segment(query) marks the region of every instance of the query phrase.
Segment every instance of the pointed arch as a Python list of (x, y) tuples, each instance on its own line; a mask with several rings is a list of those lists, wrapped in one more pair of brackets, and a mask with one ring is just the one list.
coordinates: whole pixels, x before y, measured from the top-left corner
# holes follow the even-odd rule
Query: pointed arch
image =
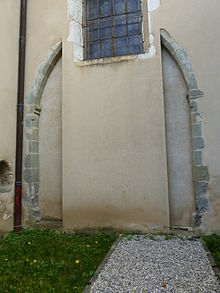
[(24, 187), (23, 205), (27, 208), (28, 218), (32, 220), (37, 221), (41, 219), (41, 211), (39, 205), (38, 199), (39, 195), (39, 182), (40, 178), (39, 171), (39, 121), (41, 109), (40, 105), (43, 92), (46, 85), (48, 79), (55, 66), (59, 60), (62, 56), (62, 42), (60, 41), (53, 46), (49, 51), (46, 57), (42, 62), (37, 73), (36, 78), (33, 85), (31, 90), (25, 101), (26, 111), (24, 121), (25, 134), (24, 139), (24, 151), (25, 155), (24, 168)]
[(49, 52), (47, 56), (43, 61), (40, 66), (34, 83), (32, 87), (31, 91), (26, 100), (27, 104), (34, 104), (38, 106), (40, 106), (40, 102), (42, 95), (43, 92), (48, 79), (53, 69), (60, 58), (61, 58), (62, 54), (62, 42), (60, 41), (53, 46)]
[(187, 87), (187, 99), (189, 103), (190, 114), (191, 118), (191, 123), (192, 147), (193, 159), (192, 161), (194, 194), (196, 203), (196, 214), (194, 215), (194, 219), (195, 227), (199, 227), (202, 228), (202, 221), (204, 214), (210, 209), (209, 203), (208, 188), (209, 178), (209, 174), (207, 166), (203, 164), (203, 154), (205, 147), (204, 139), (202, 133), (203, 123), (203, 119), (200, 112), (198, 108), (197, 99), (201, 98), (204, 94), (199, 88), (193, 69), (191, 61), (186, 51), (182, 48), (176, 42), (165, 29), (161, 29), (161, 42), (171, 55), (177, 64), (185, 80)]

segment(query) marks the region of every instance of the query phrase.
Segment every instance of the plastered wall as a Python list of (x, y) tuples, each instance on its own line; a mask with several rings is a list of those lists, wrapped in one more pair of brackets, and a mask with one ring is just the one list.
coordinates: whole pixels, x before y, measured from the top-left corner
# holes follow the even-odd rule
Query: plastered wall
[[(0, 77), (0, 133), (1, 137), (0, 150), (0, 161), (5, 160), (9, 163), (14, 177), (15, 161), (16, 137), (16, 115), (17, 93), (18, 52), (19, 31), (20, 1), (8, 0), (2, 0), (0, 3), (0, 34), (1, 38), (0, 55), (0, 62), (1, 66)], [(62, 40), (62, 34), (67, 13), (67, 7), (63, 8), (66, 3), (62, 0), (58, 0), (55, 4), (54, 0), (44, 1), (29, 0), (28, 2), (27, 23), (26, 58), (25, 93), (25, 100), (30, 91), (42, 61), (48, 53), (49, 49), (57, 42)], [(7, 231), (13, 229), (13, 204), (14, 188), (12, 187), (11, 191), (6, 193), (0, 193), (0, 231)], [(28, 205), (25, 200), (28, 190), (24, 179), (23, 190), (23, 225), (30, 225), (29, 218)], [(24, 133), (24, 159), (29, 150), (26, 143), (26, 133)], [(25, 104), (25, 115), (29, 109)], [(14, 179), (12, 184), (14, 187)]]
[[(62, 213), (61, 194), (61, 169), (60, 165), (61, 157), (61, 105), (60, 106), (62, 93), (61, 82), (62, 69), (58, 65), (59, 73), (53, 72), (46, 85), (41, 97), (36, 97), (37, 102), (30, 98), (35, 82), (51, 48), (57, 43), (61, 42), (62, 38), (67, 10), (65, 6), (65, 1), (58, 0), (55, 4), (53, 0), (45, 1), (32, 1), (28, 1), (27, 32), (27, 39), (25, 98), (24, 160), (23, 211), (23, 224), (28, 226), (42, 217), (56, 218), (60, 218)], [(50, 136), (53, 131), (54, 128), (54, 139), (50, 140)], [(55, 142), (49, 150), (48, 142)], [(45, 200), (45, 194), (49, 195)], [(41, 107), (42, 109), (42, 120), (41, 117)], [(54, 195), (54, 202), (51, 201)], [(51, 152), (47, 154), (47, 149)]]
[(209, 211), (204, 218), (202, 226), (203, 230), (211, 230), (216, 231), (220, 229), (219, 205), (220, 203), (220, 184), (219, 180), (220, 168), (220, 136), (218, 135), (219, 115), (218, 110), (220, 106), (218, 86), (219, 82), (219, 54), (220, 36), (219, 29), (220, 21), (218, 11), (220, 4), (218, 0), (214, 0), (210, 1), (206, 0), (201, 1), (197, 0), (192, 1), (188, 0), (181, 1), (171, 0), (163, 0), (161, 3), (161, 9), (159, 9), (152, 20), (156, 25), (159, 21), (161, 28), (165, 28), (172, 36), (188, 53), (192, 61), (194, 71), (200, 88), (204, 93), (204, 97), (197, 102), (204, 121), (203, 135), (205, 140), (205, 155), (203, 159), (204, 163), (207, 164), (210, 176), (209, 189), (210, 204)]
[[(2, 0), (0, 3), (0, 34), (1, 38), (0, 55), (0, 62), (1, 66), (0, 73), (0, 161), (5, 160), (11, 165), (12, 173), (14, 177), (15, 161), (15, 152), (16, 130), (16, 112), (17, 90), (17, 69), (18, 47), (18, 40), (19, 6), (18, 1), (8, 0)], [(0, 193), (0, 231), (11, 230), (13, 226), (13, 199), (14, 181), (13, 179), (12, 187), (10, 192)]]
[[(210, 177), (209, 190), (210, 205), (202, 223), (204, 230), (220, 230), (219, 208), (220, 204), (220, 137), (218, 133), (219, 115), (218, 110), (220, 106), (218, 86), (219, 56), (219, 29), (220, 21), (218, 13), (220, 6), (219, 0), (168, 0), (154, 1), (161, 6), (150, 14), (150, 28), (154, 42), (155, 54), (146, 59), (134, 59), (105, 64), (81, 65), (74, 63), (74, 43), (68, 40), (71, 19), (68, 14), (68, 0), (28, 0), (26, 73), (25, 80), (25, 98), (29, 95), (40, 65), (51, 47), (59, 41), (63, 40), (62, 75), (62, 106), (63, 110), (62, 131), (62, 170), (63, 221), (65, 229), (82, 228), (102, 228), (135, 229), (144, 230), (169, 226), (169, 214), (166, 145), (162, 69), (160, 49), (160, 28), (166, 29), (183, 49), (185, 48), (192, 61), (193, 67), (200, 89), (204, 91), (204, 97), (197, 103), (204, 120), (203, 135), (205, 139), (205, 154), (203, 160), (208, 167)], [(0, 132), (1, 136), (0, 153), (0, 160), (5, 159), (9, 162), (14, 174), (16, 121), (17, 64), (18, 52), (19, 1), (0, 0), (0, 22), (1, 42), (5, 45), (0, 47)], [(0, 230), (11, 230), (13, 221), (13, 191), (7, 194), (0, 194)], [(27, 207), (23, 207), (24, 223), (27, 223), (28, 216)], [(29, 151), (24, 136), (24, 155)], [(24, 183), (24, 199), (28, 192)], [(46, 192), (46, 180), (44, 187)]]
[(63, 64), (65, 69), (63, 75), (63, 211), (64, 227), (69, 228), (103, 227), (147, 229), (152, 225), (169, 226), (165, 140), (162, 91), (159, 62), (159, 56), (155, 56), (152, 60), (140, 60), (118, 63), (84, 67), (80, 67), (68, 61), (68, 56), (72, 51), (72, 44), (64, 43)]
[(49, 78), (41, 99), (41, 108), (39, 132), (39, 146), (40, 168), (40, 179), (39, 200), (39, 204), (42, 214), (42, 219), (62, 219), (62, 145), (62, 140), (61, 136), (62, 132), (62, 119), (61, 115), (62, 111), (62, 60), (59, 61), (54, 68)]
[[(199, 86), (204, 92), (204, 98), (197, 103), (204, 119), (203, 135), (207, 146), (202, 163), (207, 164), (210, 176), (209, 191), (209, 203), (208, 210), (203, 218), (202, 229), (207, 230), (218, 230), (220, 224), (218, 212), (220, 198), (219, 189), (219, 137), (216, 133), (216, 125), (219, 120), (218, 107), (219, 100), (217, 87), (218, 81), (219, 40), (218, 35), (219, 20), (218, 13), (219, 2), (215, 0), (191, 1), (161, 0), (159, 9), (151, 13), (151, 29), (156, 45), (156, 56), (146, 61), (134, 61), (117, 64), (89, 66), (85, 68), (79, 68), (69, 63), (67, 55), (72, 53), (72, 48), (69, 43), (64, 43), (66, 53), (64, 57), (64, 81), (63, 88), (65, 95), (69, 92), (71, 86), (67, 77), (76, 72), (77, 84), (73, 83), (77, 97), (76, 101), (73, 94), (70, 101), (64, 99), (64, 131), (63, 135), (64, 151), (63, 159), (64, 177), (63, 193), (64, 199), (64, 210), (69, 208), (69, 212), (64, 213), (64, 225), (75, 227), (71, 222), (80, 222), (81, 226), (92, 225), (120, 225), (126, 222), (127, 227), (137, 217), (132, 214), (131, 218), (122, 216), (124, 201), (119, 191), (119, 185), (110, 185), (117, 186), (115, 190), (107, 187), (104, 182), (110, 183), (118, 166), (121, 172), (116, 178), (121, 182), (129, 178), (128, 186), (132, 186), (131, 176), (123, 174), (123, 163), (117, 157), (115, 166), (113, 158), (126, 140), (126, 127), (129, 127), (129, 112), (127, 108), (132, 104), (133, 111), (140, 114), (141, 119), (141, 125), (155, 146), (154, 136), (158, 135), (162, 139), (159, 143), (162, 150), (161, 157), (165, 148), (162, 137), (165, 130), (164, 125), (160, 124), (160, 131), (153, 126), (157, 125), (151, 115), (156, 113), (158, 121), (162, 122), (163, 106), (156, 104), (156, 101), (162, 101), (161, 68), (159, 33), (161, 28), (165, 28), (179, 44), (183, 48), (187, 51), (192, 61), (193, 67)], [(129, 199), (125, 206), (137, 207), (132, 201), (135, 197), (135, 204), (141, 198), (140, 194), (145, 192), (151, 194), (147, 202), (149, 207), (152, 202), (159, 202), (165, 189), (164, 176), (158, 175), (162, 180), (158, 182), (152, 169), (157, 168), (158, 164), (148, 149), (142, 162), (146, 164), (142, 171), (150, 179), (147, 186), (141, 189), (140, 178), (136, 180), (138, 193), (134, 194), (127, 192)], [(111, 96), (119, 96), (118, 109), (124, 119), (123, 129), (117, 126), (122, 125), (121, 117), (117, 119), (115, 114), (113, 120), (116, 125), (109, 134), (107, 126), (104, 122), (107, 116), (105, 103), (108, 103), (108, 110), (118, 103)], [(145, 95), (150, 98), (151, 107), (147, 106), (147, 116), (143, 117), (142, 110), (146, 101), (140, 100), (144, 103), (138, 108), (139, 97)], [(143, 207), (143, 217), (135, 223), (147, 223), (149, 219), (147, 215), (152, 219), (144, 200), (140, 203)], [(85, 205), (91, 206), (89, 193), (94, 197), (93, 208), (97, 202), (97, 208), (89, 213), (83, 213)], [(144, 134), (141, 138), (134, 135), (136, 139), (135, 152), (144, 153), (140, 143), (144, 141)], [(78, 137), (80, 133), (85, 133), (85, 137), (76, 140), (76, 148), (69, 152), (68, 145)], [(99, 159), (103, 145), (104, 150), (107, 144), (112, 150), (112, 154), (105, 154)], [(137, 158), (133, 159), (128, 150), (124, 145), (124, 151), (132, 162), (132, 168)], [(108, 181), (104, 175), (104, 166), (108, 166), (113, 171), (111, 175), (108, 171)], [(66, 129), (74, 121), (78, 128), (74, 127), (71, 134)], [(68, 187), (75, 179), (78, 184), (70, 191)], [(73, 204), (73, 190), (77, 190), (78, 195)], [(117, 197), (105, 196), (111, 189)], [(98, 182), (98, 187), (104, 185), (100, 192), (96, 192), (97, 184), (93, 182)], [(69, 179), (64, 175), (68, 173), (73, 173), (73, 177)], [(115, 212), (108, 216), (106, 210)], [(79, 185), (83, 177), (84, 186)], [(136, 100), (133, 106), (131, 96)], [(88, 191), (87, 181), (92, 189)], [(89, 163), (90, 169), (83, 167)], [(88, 117), (96, 116), (95, 121)], [(99, 118), (98, 113), (102, 113), (103, 117)], [(112, 143), (111, 136), (116, 136)], [(117, 149), (117, 138), (120, 145)], [(157, 192), (158, 183), (161, 189)], [(93, 153), (91, 145), (95, 145)], [(71, 209), (71, 201), (75, 208)], [(73, 112), (68, 114), (70, 107)], [(78, 113), (75, 119), (73, 113)], [(76, 173), (79, 167), (80, 175)], [(97, 143), (99, 137), (101, 144)], [(129, 101), (128, 106), (124, 101)], [(108, 123), (112, 119), (108, 117)], [(123, 136), (123, 142), (119, 140)], [(137, 77), (140, 72), (141, 78)], [(89, 140), (92, 135), (93, 140)], [(110, 138), (111, 143), (107, 143)], [(94, 157), (99, 158), (94, 161)], [(137, 170), (132, 170), (136, 174)], [(105, 159), (108, 163), (104, 164)], [(135, 123), (133, 119), (133, 128)]]
[(156, 49), (153, 55), (148, 58), (123, 58), (119, 61), (112, 59), (105, 62), (70, 62), (69, 56), (73, 55), (74, 44), (65, 40), (63, 46), (63, 122), (62, 130), (63, 140), (63, 221), (65, 229), (102, 228), (135, 229), (139, 230), (162, 229), (169, 226), (168, 188), (167, 181), (166, 154), (164, 112), (164, 107), (162, 87), (162, 77), (160, 63), (160, 49), (159, 35), (155, 38)]
[(182, 75), (175, 61), (164, 47), (162, 47), (163, 80), (166, 125), (167, 145), (168, 178), (169, 184), (170, 221), (171, 227), (192, 227), (193, 223), (192, 215), (195, 211), (195, 200), (193, 188), (192, 167), (192, 146), (190, 120), (189, 104), (186, 98), (187, 94), (187, 87)]

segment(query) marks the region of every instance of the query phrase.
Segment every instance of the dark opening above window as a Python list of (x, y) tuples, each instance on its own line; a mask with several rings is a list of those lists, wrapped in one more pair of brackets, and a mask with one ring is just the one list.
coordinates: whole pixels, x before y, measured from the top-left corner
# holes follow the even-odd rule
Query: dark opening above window
[(118, 56), (138, 54), (143, 53), (142, 24), (141, 0), (86, 0), (86, 58), (87, 60), (111, 57)]

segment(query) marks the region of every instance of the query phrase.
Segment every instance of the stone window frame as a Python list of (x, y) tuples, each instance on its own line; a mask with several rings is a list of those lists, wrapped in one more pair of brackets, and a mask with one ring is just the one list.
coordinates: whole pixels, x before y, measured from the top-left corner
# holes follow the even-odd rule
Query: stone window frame
[[(100, 0), (95, 0), (97, 7), (94, 8), (94, 6), (90, 7), (89, 4), (91, 0), (85, 0), (86, 5), (83, 8), (83, 27), (84, 49), (84, 60), (92, 60), (97, 59), (117, 57), (133, 55), (142, 54), (144, 50), (144, 35), (145, 27), (143, 24), (143, 17), (142, 12), (144, 11), (143, 7), (144, 1), (140, 0), (132, 0), (131, 2), (135, 1), (139, 8), (131, 11), (127, 11), (128, 7), (128, 0), (122, 0), (125, 6), (125, 10), (120, 12), (113, 11), (116, 9), (114, 0), (108, 0), (108, 8), (112, 10), (106, 15), (100, 15), (101, 8), (101, 4)], [(126, 39), (126, 46), (125, 44), (122, 46), (123, 52), (118, 52), (117, 42), (122, 41)], [(105, 42), (107, 41), (110, 46), (111, 52), (106, 53), (102, 46), (103, 42)], [(133, 44), (129, 43), (129, 39), (133, 39), (138, 38), (140, 42), (135, 50)], [(97, 44), (98, 48), (91, 52), (89, 46), (93, 44)], [(103, 36), (100, 35), (104, 28), (110, 29), (110, 33), (105, 31)], [(118, 33), (119, 26), (123, 28), (123, 33)], [(135, 34), (128, 30), (130, 26), (134, 31), (135, 29)], [(96, 31), (98, 35), (94, 37), (91, 32), (95, 32)], [(91, 14), (97, 13), (97, 17), (91, 17)], [(135, 21), (133, 21), (133, 17), (136, 17)], [(102, 53), (106, 56), (101, 57)], [(94, 52), (96, 56), (94, 59)], [(118, 19), (121, 22), (117, 22)], [(132, 22), (130, 22), (132, 17)], [(124, 22), (125, 18), (127, 20)], [(92, 40), (89, 38), (92, 37)], [(138, 27), (134, 25), (138, 25)]]
[(73, 60), (75, 64), (82, 65), (87, 65), (108, 63), (112, 63), (120, 61), (127, 61), (137, 59), (147, 59), (153, 57), (156, 53), (156, 49), (154, 43), (154, 37), (151, 28), (151, 13), (160, 7), (160, 0), (142, 0), (142, 17), (143, 15), (142, 27), (143, 47), (144, 53), (142, 54), (130, 55), (113, 57), (103, 58), (91, 60), (86, 60), (85, 55), (85, 35), (83, 32), (83, 28), (85, 21), (85, 8), (86, 0), (68, 0), (68, 13), (70, 21), (69, 24), (69, 35), (67, 40), (73, 43)]

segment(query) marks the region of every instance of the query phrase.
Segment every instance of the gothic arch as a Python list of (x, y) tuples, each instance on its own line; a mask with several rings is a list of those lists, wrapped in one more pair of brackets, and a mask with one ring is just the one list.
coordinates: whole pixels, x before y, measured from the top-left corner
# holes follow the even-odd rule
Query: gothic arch
[(41, 212), (38, 201), (39, 193), (39, 125), (39, 121), (41, 109), (40, 105), (43, 92), (48, 79), (53, 69), (62, 55), (62, 42), (58, 42), (51, 48), (48, 54), (41, 64), (40, 66), (35, 80), (30, 93), (27, 97), (25, 103), (26, 108), (24, 122), (24, 134), (25, 132), (24, 141), (24, 151), (25, 155), (24, 168), (24, 192), (23, 203), (27, 210), (26, 211), (28, 214), (28, 218), (29, 218), (35, 221), (41, 219)]
[(40, 101), (47, 81), (54, 67), (62, 55), (62, 42), (58, 42), (52, 47), (47, 56), (43, 61), (41, 64), (34, 83), (32, 87), (31, 91), (27, 98), (26, 102), (29, 104), (34, 104), (38, 106), (40, 106)]
[(194, 215), (194, 219), (195, 227), (201, 226), (202, 222), (203, 215), (209, 210), (208, 185), (209, 181), (209, 175), (208, 168), (203, 163), (203, 153), (205, 146), (204, 139), (202, 133), (203, 123), (203, 119), (200, 113), (198, 108), (197, 99), (201, 98), (205, 94), (198, 88), (198, 84), (193, 70), (191, 61), (186, 51), (178, 45), (174, 39), (170, 35), (165, 29), (161, 29), (161, 42), (171, 55), (177, 64), (181, 71), (186, 82), (187, 88), (187, 99), (189, 103), (191, 121), (192, 148), (193, 158), (192, 163), (193, 175), (193, 182), (194, 192), (196, 204), (196, 214)]

